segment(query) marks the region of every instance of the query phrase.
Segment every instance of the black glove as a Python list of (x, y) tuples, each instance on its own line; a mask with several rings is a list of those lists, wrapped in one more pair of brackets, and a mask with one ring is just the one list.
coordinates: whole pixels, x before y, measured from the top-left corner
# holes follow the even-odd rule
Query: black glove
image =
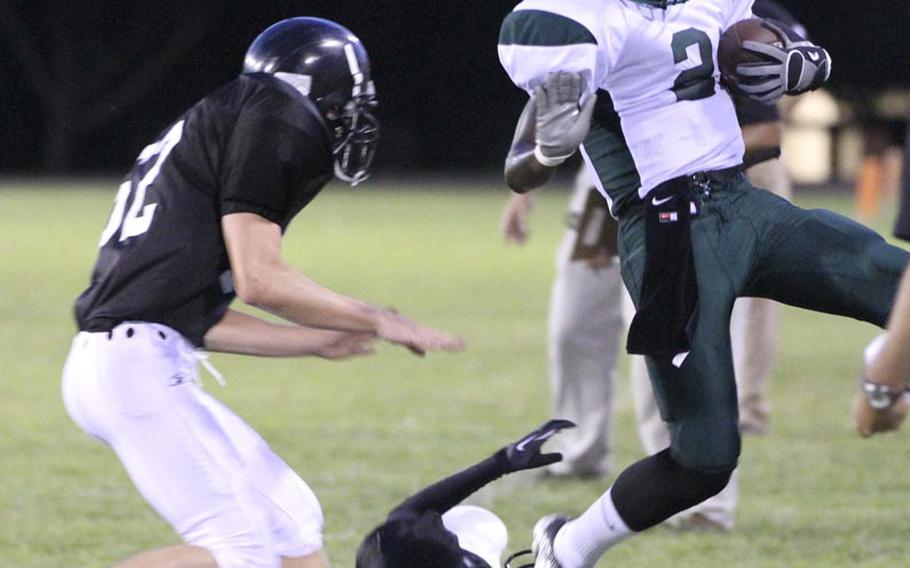
[(511, 471), (517, 471), (541, 467), (558, 462), (562, 459), (562, 454), (558, 453), (541, 454), (540, 450), (542, 445), (552, 436), (562, 430), (576, 426), (573, 422), (566, 420), (551, 420), (516, 442), (505, 447), (505, 456)]
[(763, 57), (764, 61), (757, 63), (744, 63), (737, 66), (736, 71), (739, 78), (736, 87), (751, 98), (767, 104), (776, 102), (783, 94), (796, 95), (816, 89), (827, 80), (831, 72), (831, 58), (826, 50), (809, 42), (784, 25), (765, 19), (764, 25), (775, 32), (782, 38), (783, 47), (747, 40), (742, 42), (743, 48)]

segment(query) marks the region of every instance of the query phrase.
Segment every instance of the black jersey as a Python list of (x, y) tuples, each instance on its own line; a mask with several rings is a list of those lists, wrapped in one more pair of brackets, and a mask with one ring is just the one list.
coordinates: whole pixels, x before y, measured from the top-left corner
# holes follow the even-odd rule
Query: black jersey
[[(399, 504), (388, 516), (385, 522), (370, 533), (358, 549), (357, 567), (369, 565), (367, 558), (383, 558), (388, 566), (445, 566), (453, 568), (494, 568), (474, 553), (461, 547), (456, 536), (445, 527), (441, 516), (484, 486), (513, 471), (507, 456), (507, 450), (503, 448), (488, 458), (478, 463), (428, 486)], [(431, 553), (431, 561), (421, 562)]]
[(328, 133), (315, 105), (289, 85), (267, 74), (243, 75), (197, 103), (142, 152), (117, 194), (111, 216), (101, 237), (99, 256), (91, 276), (91, 285), (76, 301), (75, 314), (80, 331), (106, 331), (127, 320), (161, 323), (177, 330), (198, 347), (206, 331), (221, 319), (234, 295), (229, 262), (220, 224), (222, 215), (240, 212), (256, 213), (285, 229), (290, 221), (332, 179), (333, 165)]

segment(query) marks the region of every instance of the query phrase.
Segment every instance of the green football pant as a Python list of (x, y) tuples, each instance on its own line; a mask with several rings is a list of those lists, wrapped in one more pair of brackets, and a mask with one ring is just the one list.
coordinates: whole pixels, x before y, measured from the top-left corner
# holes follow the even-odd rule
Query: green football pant
[[(699, 290), (695, 329), (691, 350), (680, 367), (674, 366), (669, 358), (647, 357), (649, 372), (662, 417), (669, 424), (671, 456), (686, 468), (706, 472), (726, 471), (735, 467), (740, 447), (737, 401), (729, 328), (733, 300), (740, 296), (758, 296), (817, 311), (847, 316), (884, 327), (904, 268), (910, 258), (906, 252), (888, 244), (873, 230), (827, 210), (804, 210), (764, 190), (753, 188), (741, 174), (723, 183), (715, 183), (709, 195), (696, 197), (702, 208), (689, 227)], [(644, 205), (639, 203), (620, 213), (620, 250), (623, 278), (634, 302), (638, 304), (645, 263)]]

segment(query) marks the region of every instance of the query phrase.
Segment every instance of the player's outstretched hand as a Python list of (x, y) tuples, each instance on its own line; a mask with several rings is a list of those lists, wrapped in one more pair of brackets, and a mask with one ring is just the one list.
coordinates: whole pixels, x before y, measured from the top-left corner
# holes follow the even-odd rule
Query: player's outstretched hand
[(331, 360), (336, 360), (369, 355), (375, 352), (373, 342), (376, 334), (365, 332), (326, 331), (324, 342), (315, 349), (315, 354), (320, 357)]
[(575, 423), (568, 420), (550, 420), (532, 432), (515, 442), (505, 447), (505, 454), (512, 471), (517, 471), (541, 467), (561, 461), (563, 455), (559, 453), (541, 453), (541, 446), (551, 437), (564, 429), (576, 427)]
[(464, 343), (461, 338), (430, 328), (399, 314), (394, 310), (387, 309), (382, 312), (377, 325), (376, 333), (383, 340), (406, 347), (413, 353), (421, 357), (428, 351), (437, 351), (456, 352), (464, 350)]
[(527, 194), (512, 194), (506, 204), (504, 208), (500, 222), (500, 229), (503, 239), (508, 243), (523, 244), (527, 241), (529, 232), (528, 222), (532, 206), (531, 195)]
[(910, 409), (906, 395), (897, 398), (892, 405), (885, 409), (877, 410), (871, 407), (866, 396), (862, 390), (858, 390), (854, 398), (852, 413), (855, 426), (859, 434), (864, 437), (869, 437), (876, 433), (898, 430), (907, 416)]
[(587, 135), (596, 102), (596, 95), (591, 94), (581, 104), (581, 97), (585, 94), (583, 78), (579, 74), (564, 72), (550, 73), (545, 81), (534, 89), (533, 95), (536, 107), (536, 139), (535, 156), (539, 162), (545, 166), (553, 167), (564, 161), (574, 153)]

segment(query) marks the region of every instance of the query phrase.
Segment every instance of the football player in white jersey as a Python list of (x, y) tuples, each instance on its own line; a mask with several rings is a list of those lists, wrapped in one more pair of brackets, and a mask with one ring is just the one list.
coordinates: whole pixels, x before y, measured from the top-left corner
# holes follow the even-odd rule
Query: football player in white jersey
[[(547, 182), (554, 169), (583, 143), (582, 153), (618, 221), (621, 273), (637, 309), (628, 340), (628, 352), (646, 355), (655, 396), (670, 433), (669, 447), (626, 468), (602, 497), (576, 519), (548, 514), (535, 526), (534, 545), (537, 568), (589, 568), (612, 545), (714, 495), (725, 486), (737, 464), (740, 448), (736, 390), (729, 334), (729, 316), (737, 296), (756, 296), (885, 325), (908, 255), (864, 226), (825, 210), (805, 211), (766, 191), (752, 187), (741, 172), (744, 148), (731, 97), (721, 84), (716, 62), (719, 36), (733, 24), (751, 16), (752, 0), (525, 0), (504, 20), (499, 43), (500, 60), (513, 82), (532, 95), (519, 121), (505, 167), (506, 183), (516, 192), (526, 192)], [(766, 102), (819, 87), (827, 79), (831, 67), (828, 53), (778, 24), (765, 23), (780, 36), (781, 44), (743, 43), (761, 59), (738, 67), (736, 88)]]

